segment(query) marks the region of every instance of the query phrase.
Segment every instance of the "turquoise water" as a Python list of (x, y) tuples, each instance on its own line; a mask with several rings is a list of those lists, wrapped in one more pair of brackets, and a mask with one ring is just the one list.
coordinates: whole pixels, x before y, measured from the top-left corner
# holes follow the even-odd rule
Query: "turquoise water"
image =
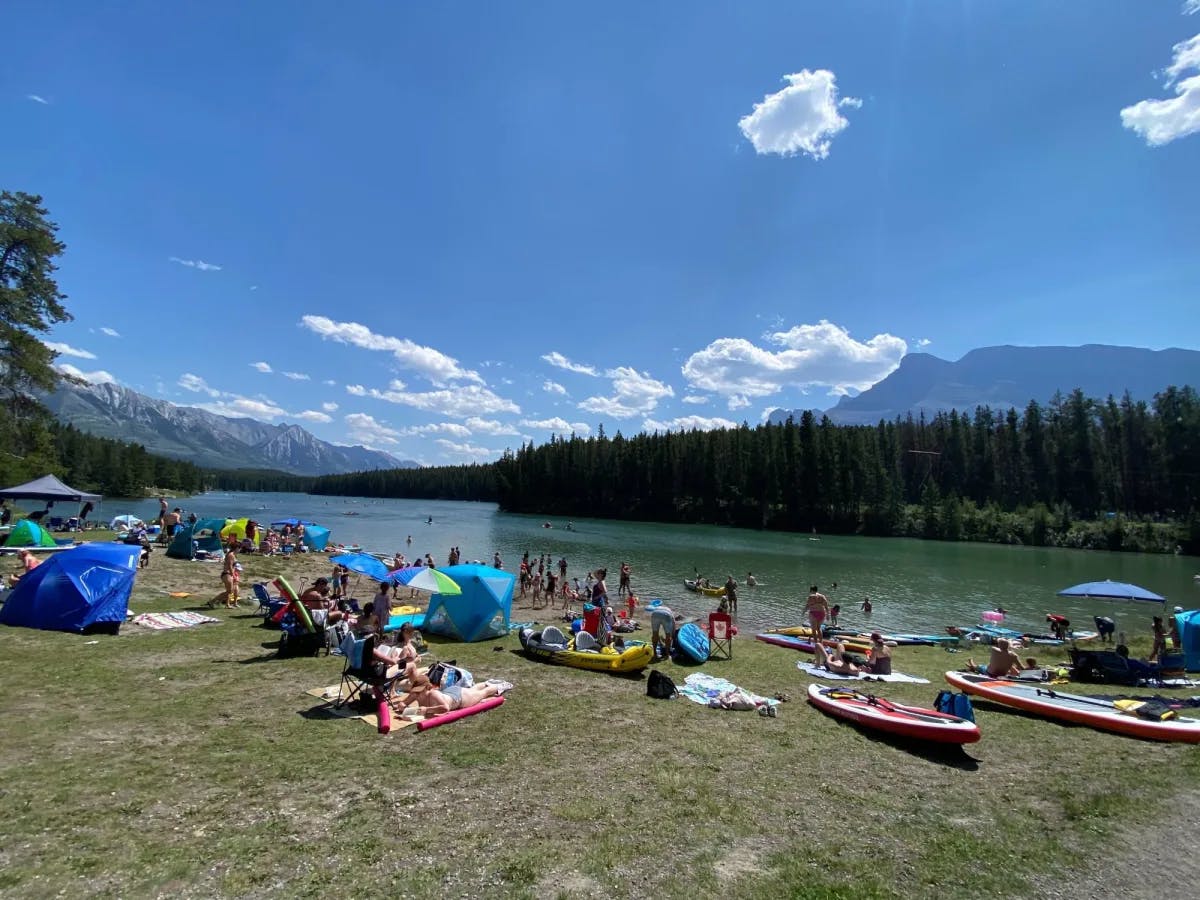
[[(515, 570), (524, 551), (568, 559), (570, 577), (607, 565), (611, 590), (617, 587), (616, 570), (623, 560), (633, 567), (633, 589), (644, 599), (661, 597), (678, 611), (697, 615), (715, 607), (715, 602), (684, 590), (682, 581), (697, 572), (720, 584), (730, 572), (742, 584), (751, 570), (761, 584), (740, 590), (739, 619), (745, 629), (796, 623), (808, 585), (814, 583), (843, 609), (842, 621), (890, 630), (940, 631), (945, 625), (978, 623), (980, 612), (1000, 606), (1009, 611), (1006, 624), (1022, 630), (1042, 629), (1046, 612), (1065, 614), (1079, 627), (1090, 627), (1093, 615), (1110, 615), (1129, 633), (1146, 631), (1160, 604), (1057, 598), (1055, 591), (1080, 582), (1106, 579), (1133, 582), (1168, 597), (1169, 605), (1200, 606), (1200, 590), (1191, 576), (1200, 571), (1200, 559), (1183, 557), (858, 537), (820, 537), (721, 528), (577, 519), (574, 532), (565, 530), (566, 520), (555, 519), (548, 530), (542, 518), (501, 513), (491, 504), (436, 501), (317, 497), (300, 494), (212, 493), (171, 502), (199, 515), (247, 516), (265, 522), (290, 516), (311, 519), (332, 529), (332, 539), (382, 553), (429, 554), (442, 565), (451, 546), (460, 546), (465, 560), (489, 561), (498, 549), (508, 570)], [(109, 501), (96, 518), (128, 513), (149, 517), (157, 515), (157, 501)], [(875, 608), (869, 620), (857, 609), (864, 596), (870, 596)]]

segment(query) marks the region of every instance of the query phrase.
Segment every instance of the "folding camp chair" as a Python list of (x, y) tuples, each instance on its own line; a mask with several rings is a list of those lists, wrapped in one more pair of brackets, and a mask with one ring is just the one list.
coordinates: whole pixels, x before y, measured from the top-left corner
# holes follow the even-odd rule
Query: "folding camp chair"
[(252, 585), (253, 593), (259, 604), (253, 613), (267, 615), (272, 611), (272, 604), (287, 602), (281, 597), (271, 597), (266, 583), (261, 582), (257, 582)]
[(715, 612), (709, 614), (708, 633), (710, 648), (709, 659), (732, 659), (733, 624), (729, 613)]
[(390, 701), (394, 683), (401, 673), (390, 677), (380, 671), (382, 664), (376, 665), (374, 658), (374, 652), (377, 636), (373, 634), (361, 639), (348, 634), (342, 643), (341, 647), (345, 660), (339, 684), (339, 696), (334, 705), (338, 709), (363, 696), (365, 691), (370, 690)]

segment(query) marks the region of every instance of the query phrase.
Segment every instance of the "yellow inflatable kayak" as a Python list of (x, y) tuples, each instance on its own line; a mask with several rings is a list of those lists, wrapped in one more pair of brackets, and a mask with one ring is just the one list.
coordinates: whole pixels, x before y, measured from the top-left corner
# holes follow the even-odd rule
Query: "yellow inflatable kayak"
[(685, 579), (684, 582), (686, 588), (691, 591), (700, 593), (707, 596), (717, 597), (725, 595), (725, 588), (722, 586), (707, 586), (692, 580)]
[(522, 629), (519, 634), (522, 647), (527, 655), (559, 664), (588, 670), (615, 673), (633, 673), (644, 669), (653, 660), (653, 648), (645, 642), (627, 643), (623, 650), (610, 647), (597, 647), (593, 649), (582, 649), (576, 645), (596, 644), (590, 635), (568, 639), (558, 627), (548, 626), (540, 631), (529, 628)]

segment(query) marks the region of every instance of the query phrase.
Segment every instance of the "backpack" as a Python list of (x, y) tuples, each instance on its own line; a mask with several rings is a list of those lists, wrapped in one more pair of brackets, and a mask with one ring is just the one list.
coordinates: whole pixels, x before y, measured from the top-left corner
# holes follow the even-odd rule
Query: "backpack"
[(971, 722), (975, 721), (972, 704), (969, 696), (964, 693), (958, 693), (947, 690), (941, 690), (935, 700), (934, 708), (939, 712), (957, 717)]
[(677, 687), (671, 678), (660, 671), (656, 669), (650, 672), (647, 684), (647, 696), (656, 699), (672, 699), (677, 693)]

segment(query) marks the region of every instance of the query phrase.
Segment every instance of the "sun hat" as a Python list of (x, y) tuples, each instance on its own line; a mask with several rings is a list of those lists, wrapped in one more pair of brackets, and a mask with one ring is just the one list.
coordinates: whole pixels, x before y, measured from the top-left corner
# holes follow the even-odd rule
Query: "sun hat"
[(873, 642), (882, 642), (882, 635), (878, 632), (872, 632), (870, 637)]

